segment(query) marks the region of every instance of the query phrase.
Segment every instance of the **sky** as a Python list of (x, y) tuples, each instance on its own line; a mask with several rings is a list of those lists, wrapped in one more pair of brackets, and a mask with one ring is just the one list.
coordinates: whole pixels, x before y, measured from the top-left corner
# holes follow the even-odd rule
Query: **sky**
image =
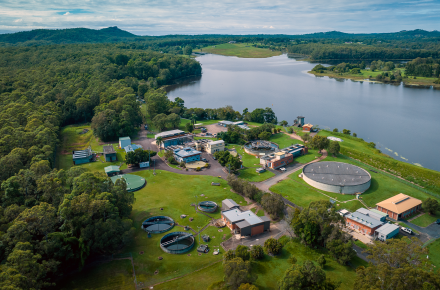
[(74, 28), (79, 27), (98, 29), (114, 26), (138, 35), (197, 34), (300, 34), (316, 32), (339, 31), (350, 33), (367, 33), (394, 32), (404, 30), (422, 29), (431, 31), (439, 29), (440, 19), (440, 0), (403, 1), (385, 0), (245, 0), (239, 0), (114, 0), (0, 0), (0, 33), (16, 32), (42, 28), (49, 29)]

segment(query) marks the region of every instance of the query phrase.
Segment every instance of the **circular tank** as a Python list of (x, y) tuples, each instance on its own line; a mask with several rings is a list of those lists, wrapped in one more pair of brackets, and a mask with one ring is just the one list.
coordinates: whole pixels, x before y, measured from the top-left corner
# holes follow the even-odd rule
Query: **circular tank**
[(194, 237), (192, 234), (184, 232), (173, 232), (168, 234), (167, 234), (161, 238), (160, 245), (161, 249), (166, 252), (172, 254), (180, 254), (185, 253), (189, 251), (194, 247), (195, 241)]
[(141, 228), (146, 231), (150, 233), (162, 233), (167, 231), (171, 229), (175, 224), (174, 220), (172, 218), (165, 216), (155, 216), (147, 219), (143, 222)]
[(364, 193), (370, 187), (371, 181), (371, 175), (365, 170), (357, 166), (348, 163), (324, 161), (324, 162), (313, 163), (306, 165), (303, 169), (303, 180), (315, 188), (330, 192), (349, 194)]
[(198, 204), (198, 209), (204, 212), (212, 213), (216, 211), (218, 207), (218, 206), (215, 202), (211, 201), (203, 201)]

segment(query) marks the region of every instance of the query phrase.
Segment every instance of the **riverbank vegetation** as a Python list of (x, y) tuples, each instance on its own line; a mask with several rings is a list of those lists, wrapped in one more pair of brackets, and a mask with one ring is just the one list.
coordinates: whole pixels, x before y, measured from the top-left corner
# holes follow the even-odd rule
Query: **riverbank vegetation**
[(402, 82), (406, 85), (429, 86), (440, 87), (440, 60), (436, 60), (432, 58), (417, 58), (405, 64), (394, 63), (390, 61), (384, 62), (380, 60), (371, 62), (367, 69), (364, 61), (357, 63), (347, 63), (343, 62), (337, 65), (325, 66), (318, 64), (309, 72), (317, 76), (327, 76), (335, 78), (344, 78), (356, 80), (369, 80), (382, 82), (399, 84)]

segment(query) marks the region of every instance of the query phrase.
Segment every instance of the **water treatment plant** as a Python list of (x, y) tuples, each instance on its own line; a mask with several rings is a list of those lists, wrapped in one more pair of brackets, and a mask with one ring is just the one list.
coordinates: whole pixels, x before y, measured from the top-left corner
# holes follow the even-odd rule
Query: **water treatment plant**
[(160, 241), (160, 246), (163, 251), (167, 253), (174, 254), (180, 254), (185, 253), (189, 251), (194, 247), (195, 241), (194, 237), (192, 234), (184, 232), (174, 232), (164, 235)]
[(198, 209), (204, 212), (212, 213), (216, 211), (218, 207), (217, 203), (216, 203), (212, 201), (203, 201), (198, 204)]
[(154, 233), (154, 234), (166, 232), (167, 231), (174, 227), (175, 223), (173, 219), (169, 217), (165, 216), (155, 216), (147, 219), (143, 222), (141, 228), (146, 231), (150, 233)]
[(371, 181), (371, 175), (365, 170), (355, 165), (339, 162), (333, 162), (325, 161), (323, 162), (312, 163), (305, 166), (301, 175), (304, 181), (315, 188), (330, 192), (346, 194), (364, 193), (370, 187)]
[(117, 175), (110, 177), (113, 183), (116, 183), (117, 180), (121, 178), (125, 180), (126, 182), (127, 191), (129, 192), (133, 192), (138, 190), (144, 187), (146, 183), (145, 179), (139, 176), (130, 174), (125, 174), (121, 175)]

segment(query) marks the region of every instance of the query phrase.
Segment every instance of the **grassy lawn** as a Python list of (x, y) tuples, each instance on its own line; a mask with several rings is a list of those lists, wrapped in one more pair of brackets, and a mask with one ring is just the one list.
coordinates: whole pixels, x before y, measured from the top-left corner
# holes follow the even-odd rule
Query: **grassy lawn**
[[(298, 170), (290, 175), (288, 180), (286, 179), (270, 187), (270, 191), (280, 194), (287, 199), (291, 201), (297, 205), (304, 208), (308, 206), (310, 202), (322, 200), (328, 200), (331, 198), (336, 199), (339, 206), (338, 208), (345, 208), (354, 211), (363, 206), (360, 202), (356, 200), (354, 196), (335, 193), (326, 192), (319, 190), (313, 188), (307, 184), (300, 178), (298, 176), (303, 170)], [(346, 201), (346, 203), (342, 203)]]
[[(234, 44), (227, 43), (218, 45), (205, 47), (202, 50), (202, 52), (206, 52), (216, 54), (228, 56), (235, 56), (243, 58), (263, 58), (270, 57), (283, 54), (281, 51), (274, 51), (267, 49), (252, 47), (251, 44), (243, 43), (236, 43)], [(194, 50), (197, 51), (201, 50)]]
[(356, 245), (363, 249), (367, 249), (369, 247), (362, 242), (363, 241), (358, 240), (354, 242)]
[(428, 213), (426, 213), (419, 217), (410, 222), (421, 227), (426, 227), (433, 223), (438, 219), (440, 218), (440, 216), (438, 212), (433, 216)]
[(239, 178), (245, 179), (251, 182), (258, 182), (263, 181), (274, 176), (275, 174), (269, 171), (266, 171), (262, 173), (257, 173), (255, 168), (260, 168), (259, 159), (252, 155), (248, 154), (244, 151), (240, 145), (228, 145), (227, 148), (232, 149), (234, 148), (242, 157), (243, 166), (248, 168), (239, 170), (240, 174)]
[(430, 261), (438, 268), (436, 269), (440, 268), (440, 239), (438, 239), (432, 243), (428, 245), (429, 257)]
[[(182, 175), (156, 169), (156, 176), (152, 175), (152, 170), (145, 170), (134, 173), (147, 179), (147, 185), (135, 193), (136, 199), (131, 216), (136, 230), (134, 241), (120, 252), (125, 253), (132, 252), (135, 265), (136, 274), (138, 281), (143, 282), (149, 285), (189, 273), (206, 266), (222, 258), (223, 251), (217, 256), (212, 255), (213, 248), (218, 247), (223, 240), (223, 235), (227, 240), (231, 235), (230, 230), (224, 227), (220, 233), (216, 227), (209, 227), (201, 233), (210, 235), (211, 239), (208, 243), (211, 249), (209, 253), (198, 256), (196, 249), (198, 242), (198, 237), (196, 237), (196, 246), (188, 253), (192, 255), (175, 255), (164, 253), (159, 246), (160, 239), (164, 234), (153, 235), (150, 239), (145, 232), (140, 229), (142, 223), (146, 218), (157, 215), (171, 216), (180, 226), (188, 225), (196, 231), (209, 223), (210, 219), (204, 215), (196, 213), (190, 203), (196, 203), (196, 193), (198, 196), (197, 201), (208, 200), (221, 204), (222, 199), (231, 198), (240, 204), (247, 205), (242, 197), (231, 192), (226, 181), (217, 177)], [(71, 281), (83, 289), (90, 287), (87, 281), (83, 279), (82, 275), (76, 275)], [(108, 264), (97, 266), (97, 271), (104, 271)], [(176, 226), (170, 231), (184, 231), (183, 227)], [(215, 218), (220, 218), (220, 209), (216, 213), (209, 214)], [(222, 186), (211, 186), (211, 182), (220, 182)], [(185, 214), (189, 216), (181, 220), (180, 214)], [(113, 274), (128, 276), (125, 272)], [(107, 278), (97, 276), (96, 280)], [(190, 217), (194, 218), (193, 222), (188, 221)], [(159, 256), (163, 256), (163, 260), (158, 260)], [(159, 274), (153, 275), (157, 269)], [(142, 250), (145, 254), (139, 254)], [(128, 278), (132, 281), (130, 274)], [(201, 194), (206, 195), (201, 198)], [(106, 284), (102, 281), (98, 283)]]
[[(308, 248), (300, 243), (295, 241), (291, 241), (283, 248), (280, 255), (273, 257), (266, 255), (262, 260), (252, 261), (252, 272), (258, 276), (255, 285), (260, 289), (278, 289), (278, 282), (283, 276), (285, 272), (290, 266), (287, 260), (291, 254), (295, 256), (300, 264), (308, 260), (316, 261), (321, 254), (325, 255), (327, 263), (324, 269), (327, 276), (342, 283), (340, 289), (351, 289), (356, 275), (355, 271), (352, 267), (339, 265), (325, 250), (317, 250)], [(183, 287), (180, 285), (185, 285), (185, 289), (206, 289), (213, 283), (222, 281), (224, 277), (222, 264), (218, 263), (203, 270), (187, 276), (183, 278), (172, 281), (156, 286), (155, 289), (177, 289)], [(351, 261), (355, 267), (361, 265), (366, 266), (367, 263), (359, 261), (359, 258), (355, 258)]]

